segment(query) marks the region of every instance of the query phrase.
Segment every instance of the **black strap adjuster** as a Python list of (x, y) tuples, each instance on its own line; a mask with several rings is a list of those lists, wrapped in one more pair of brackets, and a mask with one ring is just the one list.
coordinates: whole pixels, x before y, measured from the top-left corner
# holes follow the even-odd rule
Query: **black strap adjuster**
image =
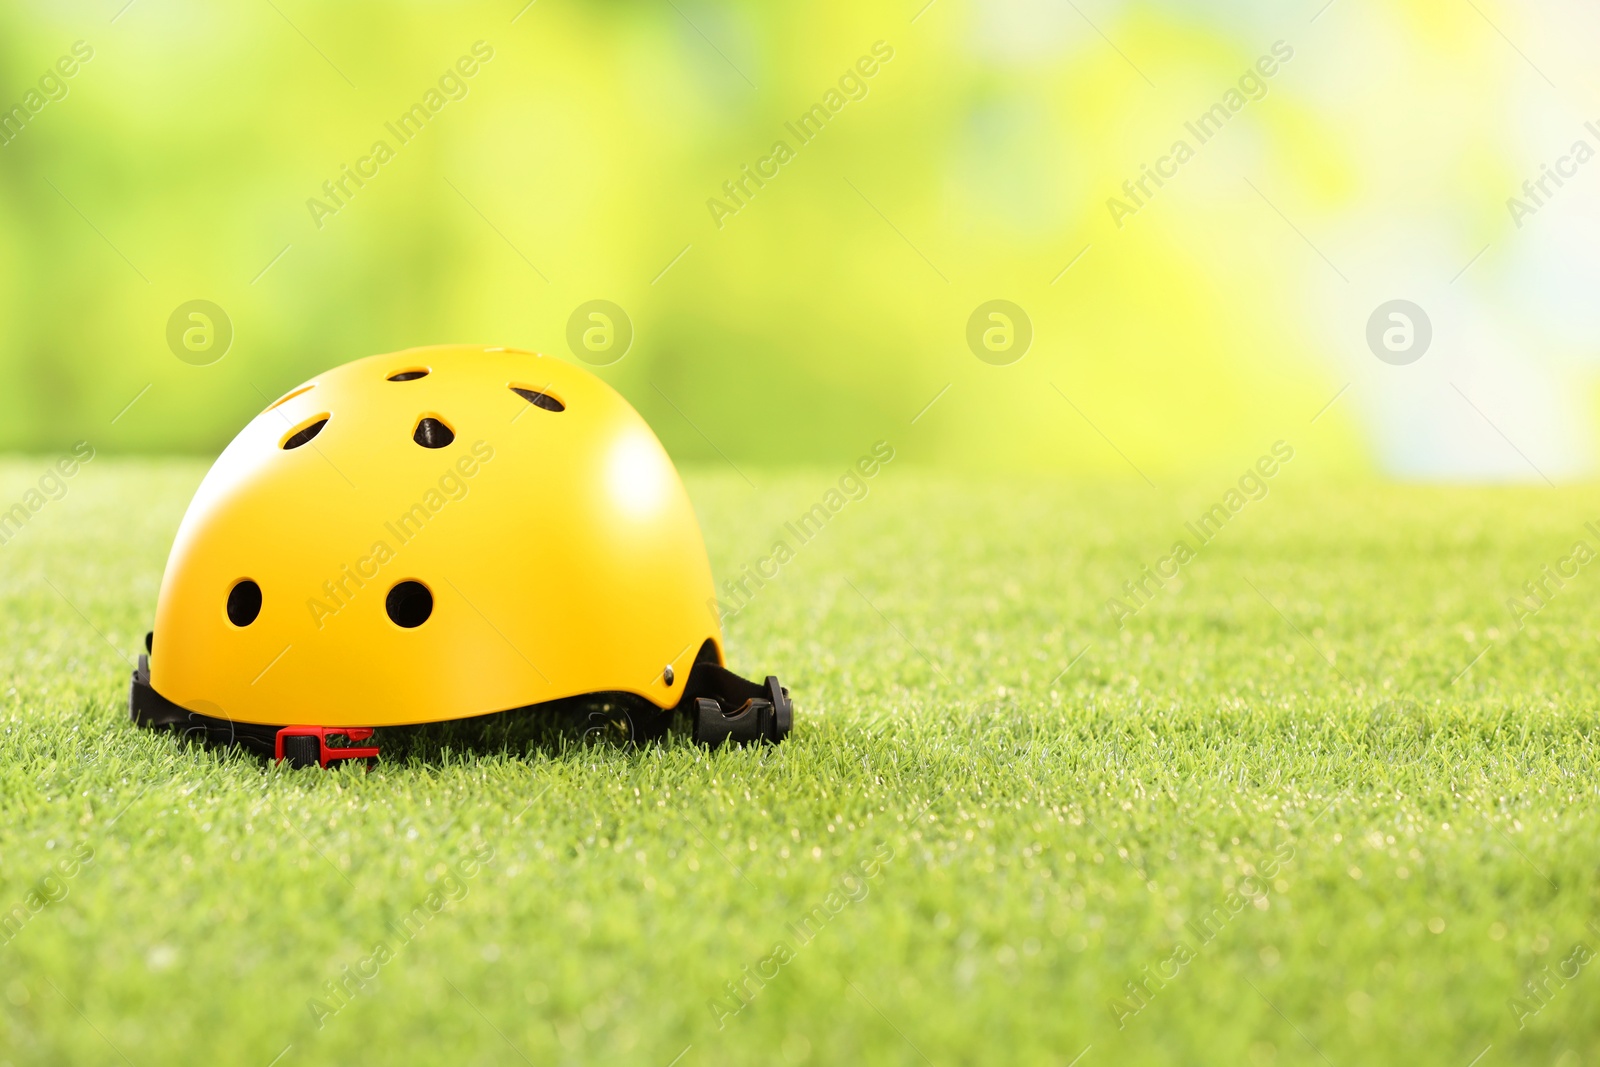
[(787, 688), (782, 687), (775, 676), (767, 676), (762, 684), (752, 683), (710, 661), (694, 665), (679, 706), (692, 715), (694, 741), (714, 748), (728, 742), (747, 744), (762, 742), (779, 743), (790, 733), (793, 723), (793, 708)]

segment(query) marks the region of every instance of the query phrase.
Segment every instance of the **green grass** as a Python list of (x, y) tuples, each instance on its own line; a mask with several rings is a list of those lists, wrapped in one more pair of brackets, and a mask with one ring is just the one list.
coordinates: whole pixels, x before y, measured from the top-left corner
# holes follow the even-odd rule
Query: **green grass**
[[(890, 467), (728, 625), (732, 666), (782, 676), (798, 698), (798, 728), (783, 747), (706, 753), (679, 736), (645, 751), (533, 741), (418, 744), (372, 771), (294, 772), (131, 728), (125, 712), (127, 665), (147, 629), (171, 536), (203, 466), (97, 459), (0, 554), (4, 586), (0, 734), (0, 909), (19, 905), (75, 847), (94, 855), (0, 949), (0, 1063), (294, 1065), (368, 1063), (739, 1063), (1070, 1064), (1168, 1064), (1469, 1064), (1595, 1063), (1600, 1044), (1600, 976), (1591, 963), (1520, 1025), (1507, 1003), (1581, 941), (1598, 948), (1596, 754), (1600, 565), (1584, 570), (1519, 632), (1504, 601), (1585, 533), (1593, 492), (1304, 486), (1282, 477), (1122, 631), (1110, 623), (1103, 603), (1226, 486), (1183, 492), (948, 481), (900, 464)], [(778, 526), (820, 497), (837, 471), (690, 477), (718, 572), (763, 554)], [(390, 924), (422, 905), (426, 922), (363, 989), (319, 1027), (309, 1003), (395, 935)], [(742, 1010), (719, 1018), (710, 1004), (782, 943), (783, 964)], [(1135, 1014), (1124, 986), (1172, 962), (1189, 959)], [(0, 502), (17, 499), (43, 462), (24, 458), (0, 466)], [(819, 906), (827, 917), (804, 944), (788, 925)], [(1206, 942), (1187, 925), (1222, 909)], [(460, 898), (428, 911), (430, 892)]]

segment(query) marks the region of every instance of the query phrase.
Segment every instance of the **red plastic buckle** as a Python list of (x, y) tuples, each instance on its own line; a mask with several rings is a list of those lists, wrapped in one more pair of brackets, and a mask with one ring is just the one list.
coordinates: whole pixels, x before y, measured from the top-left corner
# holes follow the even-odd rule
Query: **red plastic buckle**
[(327, 742), (327, 738), (341, 736), (352, 742), (366, 741), (374, 734), (372, 728), (303, 726), (282, 727), (276, 735), (275, 748), (275, 760), (284, 760), (284, 737), (289, 736), (315, 736), (319, 743), (319, 763), (323, 768), (333, 761), (348, 759), (374, 759), (379, 757), (379, 749), (376, 745), (361, 747), (356, 746), (330, 747)]

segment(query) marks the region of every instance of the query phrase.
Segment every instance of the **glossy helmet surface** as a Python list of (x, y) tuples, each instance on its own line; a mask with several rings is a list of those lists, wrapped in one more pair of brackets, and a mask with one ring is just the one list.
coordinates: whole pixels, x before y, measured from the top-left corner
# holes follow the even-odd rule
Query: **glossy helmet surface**
[(664, 710), (681, 704), (695, 664), (720, 666), (722, 641), (707, 556), (694, 512), (673, 464), (643, 418), (610, 385), (577, 366), (521, 350), (441, 345), (357, 360), (319, 375), (272, 404), (241, 431), (206, 475), (181, 523), (159, 593), (147, 685), (161, 700), (200, 715), (239, 723), (368, 727), (459, 719), (600, 691), (632, 694)]

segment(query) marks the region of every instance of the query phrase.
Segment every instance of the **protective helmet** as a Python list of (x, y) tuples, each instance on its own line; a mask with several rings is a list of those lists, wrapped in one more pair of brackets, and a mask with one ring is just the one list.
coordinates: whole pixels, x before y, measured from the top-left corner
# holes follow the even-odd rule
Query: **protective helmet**
[(130, 706), (135, 723), (176, 728), (306, 763), (377, 754), (376, 747), (329, 747), (328, 736), (367, 741), (374, 727), (455, 720), (583, 697), (606, 697), (631, 708), (638, 734), (660, 733), (674, 710), (692, 713), (697, 740), (782, 740), (793, 721), (788, 693), (773, 677), (752, 683), (722, 668), (722, 640), (709, 565), (693, 509), (668, 455), (641, 416), (605, 382), (576, 366), (515, 349), (440, 345), (358, 360), (319, 375), (273, 402), (238, 434), (205, 476), (180, 525), (159, 592), (155, 623), (133, 679)]

